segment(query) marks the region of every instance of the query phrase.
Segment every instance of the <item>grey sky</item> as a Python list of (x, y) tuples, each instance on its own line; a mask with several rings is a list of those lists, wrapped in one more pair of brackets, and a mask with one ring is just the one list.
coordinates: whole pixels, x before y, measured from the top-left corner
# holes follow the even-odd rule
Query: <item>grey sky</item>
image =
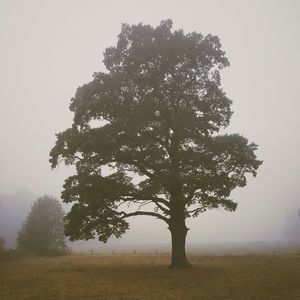
[[(300, 1), (229, 1), (135, 1), (88, 1), (65, 0), (53, 1), (30, 0), (24, 1), (0, 0), (0, 124), (1, 136), (0, 159), (0, 193), (12, 193), (21, 188), (26, 187), (37, 195), (50, 194), (59, 197), (64, 179), (72, 172), (72, 168), (65, 167), (52, 171), (48, 162), (49, 152), (55, 141), (55, 134), (70, 126), (73, 116), (68, 110), (69, 102), (77, 87), (91, 80), (93, 72), (103, 70), (102, 55), (105, 48), (115, 44), (122, 23), (136, 24), (140, 22), (157, 26), (162, 19), (172, 18), (175, 28), (219, 35), (231, 64), (222, 74), (223, 87), (233, 102), (234, 114), (228, 132), (239, 132), (259, 145), (259, 158), (265, 160), (256, 179), (249, 178), (247, 187), (234, 192), (233, 197), (240, 204), (236, 213), (228, 213), (221, 211), (209, 212), (190, 222), (189, 241), (282, 240), (286, 213), (292, 206), (300, 207), (300, 158), (299, 154), (300, 140), (299, 96), (300, 80)], [(128, 240), (137, 238), (162, 240), (169, 235), (167, 231), (157, 235), (163, 225), (154, 220), (136, 219), (132, 223), (133, 230), (126, 235)]]

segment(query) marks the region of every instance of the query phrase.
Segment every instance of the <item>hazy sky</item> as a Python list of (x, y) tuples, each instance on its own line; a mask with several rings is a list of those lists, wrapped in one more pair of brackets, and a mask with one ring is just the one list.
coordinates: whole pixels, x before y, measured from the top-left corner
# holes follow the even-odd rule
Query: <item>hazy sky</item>
[[(30, 0), (24, 1), (0, 0), (0, 129), (1, 133), (0, 156), (0, 193), (12, 193), (25, 186), (36, 195), (49, 194), (59, 197), (64, 179), (72, 173), (72, 168), (65, 167), (52, 171), (48, 162), (49, 152), (55, 141), (55, 134), (71, 126), (72, 116), (68, 109), (70, 100), (79, 86), (91, 80), (94, 72), (104, 70), (102, 62), (104, 49), (116, 43), (122, 23), (136, 24), (140, 22), (157, 26), (162, 19), (173, 18), (174, 28), (183, 28), (186, 32), (195, 30), (204, 34), (211, 33), (219, 36), (231, 64), (222, 74), (222, 86), (233, 101), (234, 114), (228, 131), (241, 133), (259, 145), (259, 158), (265, 160), (255, 179), (249, 178), (248, 187), (233, 192), (233, 198), (240, 203), (236, 213), (228, 213), (221, 210), (207, 213), (187, 223), (191, 228), (187, 239), (191, 242), (214, 241), (261, 240), (282, 240), (287, 211), (294, 207), (300, 208), (300, 158), (299, 154), (300, 140), (299, 94), (300, 82), (300, 1), (261, 1), (229, 1), (161, 1), (122, 1)], [(161, 241), (169, 237), (164, 224), (146, 217), (132, 221), (132, 231), (127, 233), (127, 240), (142, 239)]]

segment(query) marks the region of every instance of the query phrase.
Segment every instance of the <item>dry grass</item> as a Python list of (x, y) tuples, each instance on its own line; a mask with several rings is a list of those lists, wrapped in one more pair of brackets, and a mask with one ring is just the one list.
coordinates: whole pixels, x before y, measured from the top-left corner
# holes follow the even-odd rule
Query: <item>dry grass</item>
[(51, 258), (33, 258), (12, 262), (0, 264), (0, 299), (101, 299), (113, 300), (118, 299), (128, 300), (143, 299), (155, 300), (182, 299), (186, 300), (191, 299), (255, 299), (259, 300), (268, 299), (300, 299), (300, 255), (295, 254), (283, 255), (241, 255), (211, 256), (207, 255), (191, 256), (190, 261), (194, 264), (193, 268), (182, 270), (171, 270), (166, 267), (169, 262), (169, 256), (152, 256), (148, 255), (140, 256), (121, 256), (79, 255)]

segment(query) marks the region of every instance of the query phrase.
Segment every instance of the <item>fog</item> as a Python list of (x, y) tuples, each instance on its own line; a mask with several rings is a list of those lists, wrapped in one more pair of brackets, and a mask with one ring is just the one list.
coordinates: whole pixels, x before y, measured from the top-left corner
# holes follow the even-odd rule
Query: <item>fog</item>
[[(299, 154), (300, 140), (299, 96), (300, 76), (300, 5), (300, 1), (237, 1), (125, 1), (37, 1), (32, 0), (24, 1), (0, 0), (0, 124), (1, 136), (0, 159), (0, 194), (12, 195), (24, 187), (37, 196), (48, 194), (59, 198), (64, 180), (74, 172), (73, 168), (61, 165), (59, 169), (52, 171), (48, 162), (50, 150), (55, 142), (55, 134), (70, 127), (73, 116), (68, 109), (71, 98), (79, 86), (91, 80), (94, 72), (105, 69), (102, 62), (104, 48), (115, 45), (122, 23), (136, 24), (140, 22), (157, 26), (162, 19), (172, 18), (175, 28), (183, 28), (186, 32), (197, 31), (206, 34), (211, 33), (219, 36), (231, 66), (222, 72), (222, 85), (229, 98), (233, 100), (234, 115), (226, 132), (238, 132), (259, 145), (258, 158), (265, 161), (258, 171), (257, 179), (249, 177), (246, 188), (235, 190), (231, 197), (238, 202), (237, 212), (231, 213), (221, 210), (209, 211), (195, 219), (188, 220), (188, 243), (254, 241), (283, 241), (288, 238), (287, 229), (297, 218), (297, 211), (300, 207), (300, 158)], [(170, 238), (165, 224), (148, 217), (137, 217), (130, 220), (131, 228), (121, 240), (109, 243), (155, 243), (169, 242)]]

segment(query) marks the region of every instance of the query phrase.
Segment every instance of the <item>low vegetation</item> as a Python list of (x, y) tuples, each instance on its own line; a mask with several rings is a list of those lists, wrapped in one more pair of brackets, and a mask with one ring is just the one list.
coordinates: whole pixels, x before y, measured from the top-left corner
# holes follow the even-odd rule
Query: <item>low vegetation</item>
[(4, 249), (0, 251), (0, 262), (7, 262), (15, 260), (22, 259), (29, 256), (32, 256), (32, 254), (27, 252), (14, 249)]
[(273, 255), (267, 254), (249, 254), (247, 255), (227, 255), (223, 256), (205, 255), (193, 255), (188, 257), (194, 267), (188, 269), (178, 270), (171, 270), (165, 267), (171, 258), (167, 255), (76, 255), (57, 257), (34, 257), (16, 261), (0, 263), (0, 299), (121, 299), (125, 300), (146, 299), (152, 300), (185, 299), (300, 299), (300, 254)]

